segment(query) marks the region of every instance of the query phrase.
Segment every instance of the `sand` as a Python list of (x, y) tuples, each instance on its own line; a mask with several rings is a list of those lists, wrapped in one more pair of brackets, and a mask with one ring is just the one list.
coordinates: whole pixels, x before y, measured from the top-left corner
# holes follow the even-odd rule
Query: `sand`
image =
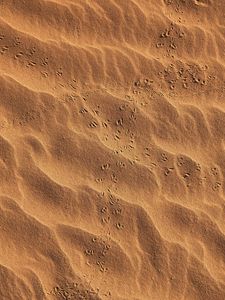
[(85, 300), (225, 300), (225, 294), (225, 88), (225, 6), (222, 0), (0, 0), (0, 300)]

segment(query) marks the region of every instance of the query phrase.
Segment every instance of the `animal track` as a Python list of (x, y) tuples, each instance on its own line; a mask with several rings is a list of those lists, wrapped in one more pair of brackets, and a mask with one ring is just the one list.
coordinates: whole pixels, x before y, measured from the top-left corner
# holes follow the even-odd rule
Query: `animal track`
[(2, 47), (1, 48), (0, 52), (2, 55), (9, 50), (9, 46), (4, 46)]
[(36, 110), (31, 110), (26, 112), (25, 112), (17, 117), (10, 120), (5, 121), (7, 120), (1, 122), (0, 125), (0, 129), (11, 129), (15, 128), (19, 126), (24, 126), (35, 120), (40, 119), (40, 112)]
[(88, 288), (84, 287), (84, 285), (80, 283), (76, 282), (68, 282), (63, 285), (60, 285), (53, 287), (53, 289), (49, 292), (46, 294), (59, 297), (59, 299), (71, 300), (84, 299), (99, 299), (94, 296), (98, 297), (97, 296), (99, 292), (99, 289), (94, 289), (89, 286)]

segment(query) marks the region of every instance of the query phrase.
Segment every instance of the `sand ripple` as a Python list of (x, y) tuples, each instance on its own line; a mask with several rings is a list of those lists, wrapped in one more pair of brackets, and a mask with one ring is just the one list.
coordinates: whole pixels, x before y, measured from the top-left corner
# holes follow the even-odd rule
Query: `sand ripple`
[(224, 73), (225, 9), (223, 1), (203, 0), (152, 0), (93, 0), (51, 0), (0, 0), (0, 237), (0, 299), (5, 300), (58, 299), (167, 300), (225, 300), (225, 197), (224, 193), (225, 159), (224, 143), (225, 137)]

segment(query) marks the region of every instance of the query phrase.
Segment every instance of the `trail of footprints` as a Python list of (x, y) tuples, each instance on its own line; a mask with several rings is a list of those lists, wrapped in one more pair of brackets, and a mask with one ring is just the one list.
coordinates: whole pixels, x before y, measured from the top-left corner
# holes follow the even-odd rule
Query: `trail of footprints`
[(104, 240), (96, 237), (95, 237), (91, 239), (91, 240), (86, 246), (85, 251), (84, 249), (84, 254), (87, 258), (86, 264), (90, 266), (92, 265), (96, 268), (101, 272), (103, 273), (108, 271), (108, 267), (106, 263), (106, 257), (110, 255), (110, 251), (111, 245)]
[(81, 284), (77, 282), (67, 282), (67, 283), (53, 287), (51, 291), (47, 292), (48, 295), (52, 295), (55, 296), (60, 299), (69, 300), (85, 299), (90, 300), (99, 299), (98, 297), (99, 289), (94, 289), (90, 287), (85, 289), (82, 284)]
[(159, 35), (158, 41), (156, 43), (156, 45), (155, 45), (158, 50), (165, 50), (165, 56), (169, 56), (171, 58), (175, 58), (175, 55), (179, 44), (185, 37), (185, 33), (183, 29), (175, 24), (176, 23), (171, 23), (169, 27), (165, 28)]
[[(23, 38), (21, 35), (21, 37), (15, 36), (17, 37), (12, 38), (14, 32), (9, 32), (12, 33), (7, 35), (3, 33), (0, 36), (0, 54), (4, 57), (6, 54), (9, 58), (13, 59), (27, 68), (27, 69), (38, 68), (39, 73), (46, 79), (49, 75), (49, 64), (49, 58), (46, 53), (46, 56), (42, 56), (44, 52), (40, 48), (36, 43)], [(55, 70), (55, 76), (62, 76), (62, 72), (59, 67), (59, 70)]]
[[(110, 181), (117, 185), (118, 181), (119, 172), (128, 166), (137, 162), (141, 162), (146, 165), (148, 165), (150, 169), (159, 170), (163, 172), (165, 176), (173, 176), (173, 174), (176, 170), (174, 161), (167, 166), (163, 166), (171, 155), (163, 152), (163, 149), (159, 150), (156, 154), (153, 146), (142, 148), (142, 155), (132, 155), (132, 152), (136, 150), (135, 143), (135, 123), (132, 123), (134, 131), (130, 131), (131, 125), (128, 123), (135, 120), (135, 111), (127, 104), (122, 104), (117, 107), (116, 112), (128, 112), (129, 117), (125, 116), (121, 116), (113, 121), (109, 119), (100, 121), (98, 120), (92, 120), (92, 114), (90, 114), (89, 122), (85, 124), (91, 131), (99, 127), (108, 133), (103, 135), (103, 142), (106, 143), (111, 139), (110, 146), (112, 145), (112, 141), (116, 141), (114, 152), (115, 156), (122, 155), (123, 160), (119, 161), (117, 157), (117, 162), (113, 165), (107, 162), (103, 163), (99, 168), (102, 174), (102, 178), (96, 178), (96, 183), (101, 183), (105, 181)], [(27, 126), (30, 123), (36, 120), (41, 120), (41, 113), (45, 113), (45, 110), (40, 109), (38, 110), (30, 110), (11, 120), (4, 120), (0, 122), (0, 130), (8, 130), (23, 126)], [(192, 179), (196, 177), (197, 181), (200, 185), (206, 180), (207, 176), (198, 176), (201, 171), (201, 166), (196, 163), (196, 172), (191, 171), (191, 172), (184, 170), (186, 164), (188, 170), (189, 161), (180, 155), (172, 160), (177, 160), (176, 166), (181, 170), (180, 175), (185, 181), (188, 187), (190, 187)], [(213, 191), (217, 191), (220, 190), (222, 184), (220, 180), (217, 168), (212, 167), (208, 173), (213, 175), (217, 180), (211, 183)], [(74, 94), (72, 95), (66, 95), (58, 102), (69, 104), (77, 107), (78, 102), (82, 98)], [(89, 109), (82, 107), (78, 111), (82, 118), (89, 113)], [(97, 110), (100, 115), (100, 106), (97, 106)], [(141, 83), (143, 81), (138, 81), (138, 85), (142, 86)], [(135, 82), (135, 86), (137, 86), (137, 82)], [(158, 153), (161, 157), (158, 158)]]
[(17, 128), (23, 126), (25, 126), (32, 122), (32, 121), (39, 120), (41, 119), (41, 115), (39, 110), (29, 110), (14, 118), (9, 120), (4, 120), (0, 121), (0, 133), (2, 129), (3, 130), (8, 130)]
[[(59, 65), (58, 69), (55, 69), (54, 59), (52, 56), (50, 61), (48, 55), (48, 54), (45, 55), (38, 45), (32, 45), (21, 37), (10, 37), (14, 34), (8, 34), (0, 33), (0, 53), (3, 55), (8, 54), (12, 59), (12, 57), (17, 60), (28, 68), (38, 68), (39, 73), (46, 79), (50, 74), (56, 77), (56, 81), (63, 77), (64, 73), (63, 69)], [(194, 64), (188, 66), (182, 65), (179, 70), (175, 70), (175, 64), (171, 64), (171, 66), (158, 73), (168, 82), (170, 89), (174, 89), (179, 82), (181, 82), (184, 89), (188, 89), (190, 83), (195, 83), (199, 85), (206, 85), (206, 78), (201, 74), (201, 70), (197, 70), (198, 66)], [(159, 41), (156, 45), (157, 48), (168, 47), (172, 49), (177, 49), (176, 42), (185, 37), (183, 30), (172, 22), (169, 27), (159, 34)], [(77, 83), (72, 80), (67, 83), (67, 88), (77, 90)], [(145, 85), (148, 85), (152, 83), (151, 79), (145, 79)], [(61, 83), (61, 87), (65, 87), (64, 84)], [(133, 90), (135, 94), (137, 91)]]

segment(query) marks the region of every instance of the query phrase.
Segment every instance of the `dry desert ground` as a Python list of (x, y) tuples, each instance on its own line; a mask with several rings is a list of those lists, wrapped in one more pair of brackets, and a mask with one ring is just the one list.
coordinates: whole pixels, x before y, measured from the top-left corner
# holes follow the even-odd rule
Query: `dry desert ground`
[(225, 300), (225, 48), (225, 0), (0, 0), (0, 300)]

